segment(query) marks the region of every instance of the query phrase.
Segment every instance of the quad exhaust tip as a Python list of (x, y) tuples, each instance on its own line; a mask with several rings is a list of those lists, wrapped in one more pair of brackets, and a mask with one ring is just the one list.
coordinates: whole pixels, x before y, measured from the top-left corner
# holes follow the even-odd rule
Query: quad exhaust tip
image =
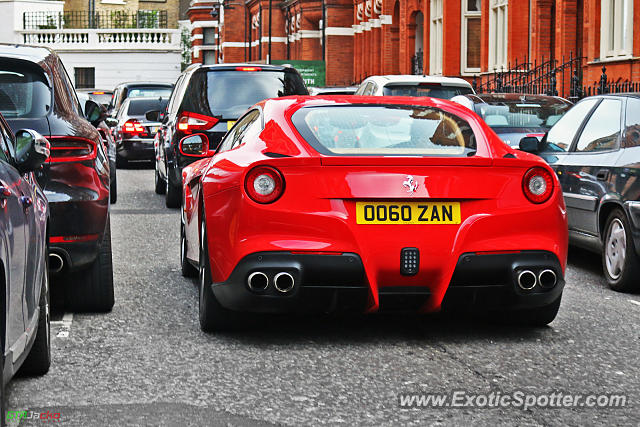
[(49, 256), (49, 271), (52, 273), (59, 273), (64, 267), (64, 260), (59, 254), (55, 253), (50, 253)]
[(520, 288), (524, 290), (530, 290), (534, 288), (538, 280), (536, 276), (532, 271), (528, 270), (523, 270), (518, 274), (517, 281)]
[(541, 287), (546, 288), (550, 288), (556, 285), (557, 281), (557, 275), (553, 270), (547, 269), (540, 272), (538, 276), (538, 281)]
[(293, 290), (295, 285), (295, 281), (292, 275), (286, 272), (281, 272), (276, 274), (274, 278), (274, 285), (275, 289), (282, 293), (287, 293)]
[(247, 282), (249, 289), (255, 292), (258, 292), (266, 290), (269, 284), (269, 280), (267, 275), (262, 272), (255, 272), (250, 274), (247, 280)]

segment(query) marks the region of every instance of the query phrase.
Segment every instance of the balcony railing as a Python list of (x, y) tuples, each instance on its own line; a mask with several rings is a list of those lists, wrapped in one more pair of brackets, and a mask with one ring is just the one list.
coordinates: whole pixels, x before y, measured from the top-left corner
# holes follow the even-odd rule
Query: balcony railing
[(91, 13), (87, 11), (76, 11), (54, 12), (39, 11), (35, 12), (25, 12), (23, 15), (23, 29), (28, 30), (59, 29), (138, 29), (149, 28), (153, 29), (164, 28), (168, 27), (167, 11), (151, 10), (140, 10), (135, 12), (123, 11), (104, 11)]
[(172, 29), (107, 29), (103, 30), (93, 29), (67, 29), (63, 30), (55, 29), (20, 31), (24, 44), (44, 46), (57, 50), (129, 50), (133, 49), (156, 50), (180, 50), (180, 31)]

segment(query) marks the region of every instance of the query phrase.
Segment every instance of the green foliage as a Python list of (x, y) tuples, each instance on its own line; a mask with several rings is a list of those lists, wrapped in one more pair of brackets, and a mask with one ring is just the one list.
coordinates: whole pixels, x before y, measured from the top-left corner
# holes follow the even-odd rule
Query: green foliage
[(188, 28), (184, 28), (181, 33), (181, 45), (182, 51), (181, 55), (182, 59), (181, 66), (181, 70), (184, 71), (191, 63), (191, 49), (192, 45), (191, 40), (191, 33)]

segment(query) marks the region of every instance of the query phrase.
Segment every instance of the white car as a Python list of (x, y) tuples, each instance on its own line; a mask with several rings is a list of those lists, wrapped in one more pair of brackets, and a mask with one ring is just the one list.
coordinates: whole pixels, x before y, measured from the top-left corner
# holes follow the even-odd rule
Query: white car
[(409, 96), (430, 97), (444, 99), (450, 99), (455, 96), (475, 93), (471, 85), (465, 79), (436, 76), (403, 75), (389, 75), (385, 76), (373, 76), (369, 77), (362, 82), (354, 95), (375, 96)]

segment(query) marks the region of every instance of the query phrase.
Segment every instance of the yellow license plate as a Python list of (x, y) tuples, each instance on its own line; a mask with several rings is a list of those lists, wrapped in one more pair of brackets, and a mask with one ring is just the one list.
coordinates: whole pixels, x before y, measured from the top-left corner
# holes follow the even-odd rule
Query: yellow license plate
[(230, 130), (236, 122), (237, 121), (227, 121), (227, 130)]
[(411, 202), (399, 203), (377, 202), (356, 202), (356, 214), (357, 224), (461, 224), (461, 211), (459, 202)]

